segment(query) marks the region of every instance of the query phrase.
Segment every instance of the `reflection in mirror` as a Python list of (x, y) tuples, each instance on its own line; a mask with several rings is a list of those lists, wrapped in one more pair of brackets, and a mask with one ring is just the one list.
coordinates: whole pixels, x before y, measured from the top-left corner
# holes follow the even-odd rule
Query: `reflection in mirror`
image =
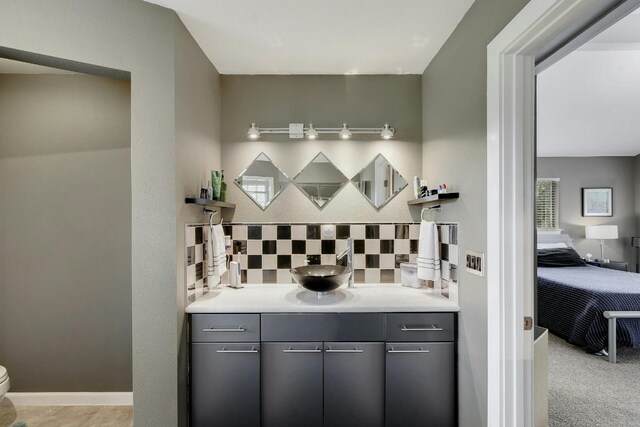
[(317, 206), (322, 209), (342, 188), (348, 182), (348, 178), (321, 152), (293, 179), (294, 184)]
[(351, 179), (353, 183), (375, 208), (379, 210), (406, 186), (407, 182), (389, 162), (379, 153), (376, 158)]
[(262, 152), (240, 175), (234, 182), (264, 211), (269, 205), (282, 191), (290, 182), (289, 177), (285, 174)]

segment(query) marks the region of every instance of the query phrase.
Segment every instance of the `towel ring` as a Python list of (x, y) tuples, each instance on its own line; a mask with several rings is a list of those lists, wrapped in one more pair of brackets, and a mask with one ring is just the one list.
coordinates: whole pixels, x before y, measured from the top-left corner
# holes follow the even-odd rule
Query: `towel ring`
[(421, 220), (426, 221), (424, 218), (424, 213), (427, 212), (432, 211), (441, 212), (442, 208), (441, 209), (441, 205), (437, 205), (431, 207), (423, 208), (420, 216)]
[[(212, 210), (205, 208), (204, 207), (203, 212), (204, 214), (211, 213), (210, 217), (209, 218), (209, 223), (210, 227), (214, 227), (212, 226), (214, 225), (212, 221), (214, 216), (219, 214), (220, 212), (216, 210)], [(219, 221), (218, 225), (221, 225), (223, 221), (223, 219), (221, 216), (220, 223)]]

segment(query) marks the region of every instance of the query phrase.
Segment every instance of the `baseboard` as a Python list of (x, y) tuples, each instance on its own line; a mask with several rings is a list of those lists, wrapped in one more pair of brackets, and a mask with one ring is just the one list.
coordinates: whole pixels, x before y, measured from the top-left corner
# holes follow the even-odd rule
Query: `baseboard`
[(6, 394), (5, 398), (0, 401), (0, 405), (29, 406), (108, 406), (112, 405), (125, 406), (131, 406), (133, 403), (133, 396), (132, 392), (61, 392), (27, 393), (11, 392)]

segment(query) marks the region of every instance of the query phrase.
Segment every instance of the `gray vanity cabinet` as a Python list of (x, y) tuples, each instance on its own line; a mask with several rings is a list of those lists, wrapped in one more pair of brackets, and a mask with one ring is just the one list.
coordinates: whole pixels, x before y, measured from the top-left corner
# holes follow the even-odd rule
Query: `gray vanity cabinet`
[(412, 343), (386, 343), (386, 427), (436, 426), (440, 427), (455, 426), (456, 421), (455, 366), (455, 347), (453, 342), (434, 342)]
[(456, 425), (456, 386), (455, 313), (265, 313), (261, 314), (194, 314), (191, 318), (191, 426), (200, 427), (218, 426), (225, 427), (406, 427), (417, 426), (452, 427)]
[(326, 342), (324, 346), (324, 426), (329, 427), (384, 427), (385, 349), (384, 343), (362, 343)]
[(191, 348), (191, 369), (194, 374), (191, 378), (191, 426), (200, 427), (207, 427), (216, 425), (230, 427), (260, 426), (260, 343), (192, 343)]
[(323, 351), (322, 342), (292, 342), (290, 343), (262, 343), (262, 379), (261, 383), (262, 397), (262, 427), (323, 427)]

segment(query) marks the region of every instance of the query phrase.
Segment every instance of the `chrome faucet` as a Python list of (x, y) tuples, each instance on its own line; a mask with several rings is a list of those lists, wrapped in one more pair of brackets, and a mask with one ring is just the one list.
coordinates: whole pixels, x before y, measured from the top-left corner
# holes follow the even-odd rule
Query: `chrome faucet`
[(353, 259), (354, 250), (353, 247), (353, 238), (347, 238), (347, 248), (342, 252), (336, 256), (336, 260), (340, 260), (346, 256), (347, 256), (347, 266), (350, 270), (350, 274), (348, 282), (348, 288), (352, 288), (354, 285)]

